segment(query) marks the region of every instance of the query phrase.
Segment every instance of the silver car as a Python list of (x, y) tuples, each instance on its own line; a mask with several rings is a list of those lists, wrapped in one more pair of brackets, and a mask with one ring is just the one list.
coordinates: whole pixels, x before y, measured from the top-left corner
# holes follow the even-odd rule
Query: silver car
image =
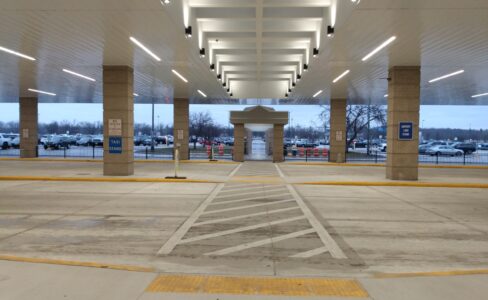
[(434, 146), (430, 148), (426, 151), (426, 154), (428, 154), (432, 156), (439, 156), (443, 155), (448, 156), (460, 156), (464, 155), (464, 151), (460, 150), (461, 149), (456, 149), (450, 146), (449, 146), (437, 145), (439, 146)]

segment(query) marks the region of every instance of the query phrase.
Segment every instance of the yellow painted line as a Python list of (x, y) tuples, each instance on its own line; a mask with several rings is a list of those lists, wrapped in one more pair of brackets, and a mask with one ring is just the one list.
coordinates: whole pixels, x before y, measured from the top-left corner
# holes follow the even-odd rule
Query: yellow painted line
[[(385, 167), (385, 164), (381, 163), (382, 164), (348, 163), (339, 163), (317, 162), (288, 162), (284, 164), (291, 165), (317, 166), (346, 167)], [(463, 165), (438, 165), (424, 164), (420, 164), (418, 168), (431, 169), (429, 168), (436, 169), (488, 169), (488, 166)]]
[(55, 181), (78, 182), (123, 182), (127, 183), (131, 182), (138, 183), (222, 183), (219, 181), (204, 180), (188, 179), (176, 179), (154, 178), (144, 178), (122, 177), (63, 177), (41, 176), (0, 176), (0, 181)]
[[(52, 158), (22, 158), (4, 157), (0, 157), (0, 161), (24, 161), (47, 162), (75, 162), (79, 163), (82, 162), (87, 163), (85, 162), (94, 163), (103, 163), (103, 159), (74, 159)], [(219, 161), (197, 160), (184, 160), (179, 163), (188, 164), (193, 164), (191, 163), (200, 164), (227, 164), (232, 165), (239, 164), (238, 162), (228, 161)], [(174, 160), (134, 160), (135, 163), (157, 163), (170, 164), (174, 164)]]
[(382, 182), (370, 182), (348, 181), (321, 181), (319, 182), (310, 182), (294, 183), (301, 185), (317, 185), (340, 186), (375, 186), (398, 187), (423, 187), (446, 188), (473, 188), (488, 189), (488, 184), (478, 183), (447, 183), (425, 182), (404, 182), (406, 181), (392, 182), (388, 181)]
[(159, 293), (197, 293), (216, 294), (249, 295), (298, 296), (303, 296), (310, 297), (314, 296), (325, 297), (344, 297), (367, 298), (368, 294), (356, 280), (342, 279), (298, 278), (253, 277), (208, 276), (187, 275), (160, 275), (146, 288), (146, 292)]
[(421, 277), (442, 277), (455, 276), (478, 275), (488, 275), (488, 269), (480, 269), (478, 270), (457, 270), (447, 271), (425, 272), (399, 273), (377, 273), (373, 276), (376, 278), (398, 278)]
[(127, 265), (107, 264), (95, 262), (72, 261), (68, 260), (64, 260), (41, 258), (34, 258), (24, 257), (5, 255), (0, 255), (0, 260), (30, 263), (51, 264), (55, 265), (74, 266), (84, 267), (99, 268), (107, 269), (128, 271), (141, 272), (157, 272), (154, 268), (150, 267), (146, 267)]

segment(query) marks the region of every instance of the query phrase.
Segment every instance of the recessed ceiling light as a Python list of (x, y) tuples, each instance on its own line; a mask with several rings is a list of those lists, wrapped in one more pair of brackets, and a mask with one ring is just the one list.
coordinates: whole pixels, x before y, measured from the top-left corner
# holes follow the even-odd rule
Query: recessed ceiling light
[(30, 89), (29, 87), (28, 91), (34, 92), (36, 93), (43, 94), (51, 96), (56, 96), (56, 94), (54, 93), (43, 91), (34, 89)]
[(460, 70), (455, 72), (436, 78), (435, 78), (429, 81), (429, 83), (433, 83), (447, 78), (455, 76), (461, 74), (465, 72), (464, 70)]
[(134, 98), (135, 97), (138, 97), (140, 95), (136, 93), (133, 93)]
[(200, 90), (197, 90), (199, 94), (206, 98), (208, 96)]
[(95, 82), (96, 80), (87, 76), (80, 74), (70, 70), (64, 69), (62, 71), (78, 77), (91, 81)]
[(485, 93), (481, 94), (473, 95), (472, 98), (477, 98), (481, 97), (488, 96), (488, 93)]
[(323, 90), (318, 91), (315, 95), (314, 93), (313, 98), (315, 98), (321, 94), (322, 94)]
[(139, 47), (152, 57), (159, 62), (161, 61), (161, 59), (145, 46), (143, 44), (133, 37), (130, 37), (130, 40)]
[(188, 83), (188, 80), (175, 70), (173, 68), (172, 72), (180, 78), (180, 79), (186, 83)]
[(0, 46), (0, 51), (1, 51), (18, 56), (32, 61), (35, 61), (36, 59), (32, 57), (18, 52), (10, 49), (6, 48)]
[(340, 75), (335, 79), (334, 78), (333, 83), (336, 83), (337, 82), (345, 76), (350, 72), (350, 70), (346, 70), (345, 72)]
[(366, 61), (367, 60), (380, 51), (384, 48), (386, 47), (394, 41), (396, 40), (396, 36), (393, 36), (391, 37), (375, 49), (363, 58), (362, 61)]

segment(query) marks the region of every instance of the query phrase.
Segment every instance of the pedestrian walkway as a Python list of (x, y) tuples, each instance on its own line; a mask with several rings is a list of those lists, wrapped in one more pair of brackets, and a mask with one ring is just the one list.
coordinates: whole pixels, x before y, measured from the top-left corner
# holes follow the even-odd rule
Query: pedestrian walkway
[[(347, 256), (313, 213), (293, 187), (281, 181), (282, 184), (236, 183), (231, 178), (228, 183), (218, 185), (211, 194), (184, 224), (162, 247), (158, 253), (160, 255), (221, 257), (264, 257), (274, 259), (281, 259), (300, 260), (312, 258), (347, 260)], [(255, 176), (275, 177), (281, 179), (278, 171), (274, 164), (267, 163), (245, 162), (232, 177)]]

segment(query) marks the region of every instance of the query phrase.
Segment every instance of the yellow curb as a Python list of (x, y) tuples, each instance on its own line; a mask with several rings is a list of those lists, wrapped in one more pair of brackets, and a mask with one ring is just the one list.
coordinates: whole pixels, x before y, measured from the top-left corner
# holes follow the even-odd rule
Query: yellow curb
[(309, 297), (313, 296), (330, 297), (343, 297), (366, 298), (370, 296), (357, 280), (349, 279), (302, 278), (253, 277), (212, 276), (190, 275), (160, 275), (146, 288), (146, 292), (153, 293), (193, 293), (243, 295), (284, 296), (301, 296)]
[(439, 277), (456, 276), (479, 275), (484, 275), (488, 274), (488, 269), (481, 269), (479, 270), (457, 270), (447, 271), (425, 272), (399, 273), (378, 273), (374, 274), (374, 277), (379, 279), (398, 278), (421, 277)]
[[(325, 166), (356, 167), (385, 167), (385, 164), (372, 164), (350, 163), (331, 163), (323, 162), (325, 163), (315, 162), (288, 162), (284, 164), (293, 165), (300, 165), (321, 166)], [(429, 168), (438, 169), (488, 169), (488, 166), (478, 166), (456, 165), (437, 165), (423, 164), (418, 166), (425, 169)]]
[(348, 182), (344, 181), (322, 181), (320, 182), (312, 182), (294, 183), (300, 185), (318, 185), (341, 186), (375, 186), (398, 187), (423, 187), (446, 188), (473, 188), (488, 189), (488, 184), (476, 183), (446, 183), (424, 182), (402, 182), (404, 181), (396, 182), (362, 182), (352, 181)]
[(157, 271), (151, 267), (146, 267), (127, 265), (108, 264), (93, 262), (72, 261), (68, 260), (64, 260), (41, 258), (34, 258), (24, 257), (5, 255), (0, 255), (0, 260), (6, 261), (10, 261), (30, 263), (35, 263), (48, 264), (70, 266), (88, 267), (95, 268), (100, 268), (107, 269), (128, 271), (139, 272), (147, 272), (151, 273)]
[[(0, 161), (25, 161), (48, 162), (82, 162), (99, 163), (103, 163), (103, 159), (68, 159), (58, 158), (60, 159), (54, 158), (19, 158), (1, 157)], [(238, 162), (228, 161), (218, 161), (196, 160), (184, 160), (179, 163), (185, 164), (189, 164), (193, 163), (198, 164), (230, 164), (232, 165), (239, 164)], [(134, 160), (135, 163), (157, 163), (174, 164), (174, 160)]]
[(121, 178), (107, 177), (58, 177), (36, 176), (0, 176), (0, 181), (57, 181), (80, 182), (124, 182), (147, 183), (222, 183), (219, 181), (200, 180), (192, 179), (176, 179), (154, 178), (129, 178), (125, 177)]

